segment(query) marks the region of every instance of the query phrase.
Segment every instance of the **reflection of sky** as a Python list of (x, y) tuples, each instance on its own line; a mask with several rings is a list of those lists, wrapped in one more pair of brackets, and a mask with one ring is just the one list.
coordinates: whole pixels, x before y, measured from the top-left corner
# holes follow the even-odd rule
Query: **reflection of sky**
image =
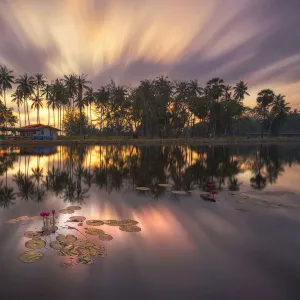
[[(296, 211), (259, 209), (250, 213), (244, 213), (234, 210), (237, 205), (231, 197), (227, 202), (207, 203), (195, 194), (189, 197), (175, 197), (166, 192), (160, 199), (154, 199), (148, 194), (140, 194), (130, 189), (126, 189), (109, 193), (93, 184), (90, 189), (81, 210), (75, 212), (75, 215), (82, 215), (90, 219), (134, 219), (138, 221), (142, 231), (138, 233), (121, 232), (117, 227), (101, 226), (105, 231), (113, 236), (113, 240), (103, 244), (107, 247), (108, 257), (97, 259), (95, 265), (78, 267), (66, 270), (59, 267), (60, 258), (51, 250), (44, 250), (45, 259), (33, 265), (21, 264), (17, 258), (20, 252), (25, 251), (24, 244), (26, 240), (23, 236), (24, 231), (40, 229), (41, 221), (4, 224), (6, 219), (23, 215), (33, 216), (44, 210), (60, 209), (70, 205), (59, 196), (49, 191), (44, 203), (28, 202), (17, 200), (15, 206), (8, 210), (0, 210), (0, 265), (5, 278), (0, 277), (3, 286), (0, 291), (0, 296), (5, 295), (15, 296), (22, 290), (23, 297), (47, 291), (44, 300), (53, 299), (54, 295), (68, 299), (73, 299), (89, 290), (89, 297), (104, 296), (109, 299), (132, 298), (157, 299), (162, 295), (177, 299), (191, 299), (190, 295), (198, 295), (197, 300), (209, 295), (216, 295), (211, 299), (219, 299), (228, 294), (234, 300), (236, 295), (247, 295), (252, 299), (284, 299), (283, 295), (296, 295), (298, 283), (297, 278), (299, 241), (297, 237), (300, 227)], [(60, 161), (59, 157), (67, 157), (64, 149), (58, 148), (58, 154), (41, 157), (31, 156), (29, 163), (29, 175), (32, 168), (38, 165), (43, 168), (45, 176), (48, 166), (64, 166), (64, 161)], [(272, 188), (298, 190), (291, 185), (299, 173), (299, 166), (285, 167), (285, 171)], [(99, 147), (94, 147), (83, 160), (83, 165), (96, 166), (101, 160)], [(239, 174), (239, 178), (247, 187), (251, 174), (244, 164), (244, 173)], [(197, 156), (195, 152), (190, 153), (187, 149), (188, 163), (194, 163)], [(19, 161), (14, 163), (14, 172), (9, 169), (8, 176), (10, 183), (12, 174), (18, 170)], [(59, 225), (63, 225), (70, 215), (59, 215)], [(25, 171), (25, 158), (22, 157), (20, 168)], [(98, 243), (97, 235), (88, 237)], [(19, 289), (11, 289), (12, 284), (18, 285)], [(32, 282), (39, 282), (32, 290)], [(60, 229), (60, 233), (67, 233), (66, 229)], [(100, 153), (106, 153), (104, 147)], [(121, 155), (126, 157), (126, 151)]]

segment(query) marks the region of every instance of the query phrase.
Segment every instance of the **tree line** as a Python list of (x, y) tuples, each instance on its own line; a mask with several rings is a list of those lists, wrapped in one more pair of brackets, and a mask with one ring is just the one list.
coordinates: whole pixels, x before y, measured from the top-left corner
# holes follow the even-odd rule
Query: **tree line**
[[(246, 107), (243, 100), (249, 95), (247, 82), (239, 81), (234, 86), (226, 85), (222, 78), (214, 78), (208, 81), (204, 87), (200, 87), (197, 80), (171, 80), (167, 77), (162, 76), (149, 80), (142, 80), (137, 87), (118, 85), (113, 81), (95, 90), (85, 74), (78, 75), (72, 74), (64, 76), (49, 83), (43, 74), (36, 74), (32, 76), (25, 74), (15, 78), (12, 71), (5, 66), (0, 66), (0, 89), (3, 100), (0, 104), (0, 125), (7, 125), (14, 126), (18, 121), (20, 126), (30, 124), (30, 110), (36, 111), (36, 123), (40, 123), (40, 110), (46, 106), (48, 110), (48, 123), (62, 130), (66, 135), (105, 134), (132, 135), (136, 137), (155, 137), (166, 138), (170, 137), (195, 136), (211, 137), (222, 136), (241, 135), (251, 131), (261, 131), (262, 137), (265, 133), (277, 135), (289, 119), (299, 123), (299, 115), (297, 111), (292, 111), (283, 94), (276, 94), (270, 89), (264, 89), (258, 93), (255, 108)], [(7, 101), (7, 92), (12, 89), (15, 84), (16, 88), (10, 99), (16, 104), (18, 111), (18, 117), (14, 114)], [(21, 118), (21, 109), (24, 113), (24, 119)]]

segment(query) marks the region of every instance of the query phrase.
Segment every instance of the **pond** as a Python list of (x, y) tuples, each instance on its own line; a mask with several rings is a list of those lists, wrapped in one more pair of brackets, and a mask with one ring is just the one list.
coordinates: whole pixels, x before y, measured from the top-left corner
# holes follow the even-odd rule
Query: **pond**
[[(109, 146), (33, 148), (0, 148), (0, 299), (78, 299), (83, 297), (117, 299), (299, 299), (300, 295), (300, 213), (300, 153), (298, 145), (278, 146), (249, 145), (245, 146), (209, 146), (163, 147)], [(84, 256), (78, 254), (78, 242), (86, 243), (81, 248), (93, 247), (94, 255), (88, 254)], [(34, 263), (26, 263), (27, 256), (21, 254), (36, 248), (32, 257)], [(40, 217), (40, 212), (50, 212), (50, 217)], [(213, 190), (217, 191), (215, 195), (205, 196)], [(50, 225), (43, 226), (46, 218)]]

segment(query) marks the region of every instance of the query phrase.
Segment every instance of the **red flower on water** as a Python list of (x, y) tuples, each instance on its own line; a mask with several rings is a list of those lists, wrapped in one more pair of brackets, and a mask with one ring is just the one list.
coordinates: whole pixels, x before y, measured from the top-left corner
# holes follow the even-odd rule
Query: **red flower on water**
[(55, 210), (52, 210), (52, 214), (55, 214)]
[(40, 215), (42, 217), (44, 217), (44, 212), (41, 212)]
[(211, 192), (213, 195), (217, 194), (217, 191), (216, 190), (212, 190)]
[(47, 216), (51, 215), (50, 214), (48, 211), (46, 214), (45, 212), (46, 216)]

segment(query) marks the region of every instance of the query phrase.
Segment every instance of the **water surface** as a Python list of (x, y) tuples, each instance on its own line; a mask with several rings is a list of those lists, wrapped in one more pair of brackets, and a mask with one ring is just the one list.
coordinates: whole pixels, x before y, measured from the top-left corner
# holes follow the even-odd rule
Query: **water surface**
[[(78, 299), (82, 297), (116, 299), (126, 298), (157, 299), (300, 299), (300, 263), (298, 258), (300, 247), (299, 199), (300, 189), (300, 152), (296, 145), (259, 147), (261, 146), (153, 147), (135, 147), (97, 146), (81, 148), (58, 147), (50, 148), (0, 148), (0, 174), (1, 190), (6, 193), (0, 202), (0, 287), (0, 299), (10, 299), (41, 297), (45, 299)], [(5, 220), (22, 216), (33, 216), (42, 211), (58, 210), (71, 205), (80, 205), (83, 209), (75, 214), (85, 216), (89, 219), (135, 219), (143, 231), (136, 233), (121, 232), (117, 227), (106, 227), (105, 231), (114, 237), (113, 241), (103, 243), (107, 250), (108, 257), (96, 259), (93, 265), (80, 265), (63, 269), (60, 265), (61, 258), (53, 251), (44, 249), (44, 259), (33, 264), (21, 263), (18, 259), (19, 254), (27, 250), (24, 245), (27, 240), (23, 235), (25, 231), (38, 229), (40, 222), (25, 221), (14, 224), (6, 224)], [(204, 201), (198, 194), (213, 182), (218, 193), (215, 203)], [(69, 215), (58, 215), (59, 225), (64, 225)], [(135, 187), (149, 187), (151, 192), (138, 192)], [(188, 191), (187, 195), (174, 195), (172, 190)], [(170, 183), (172, 188), (159, 187), (158, 183)]]

